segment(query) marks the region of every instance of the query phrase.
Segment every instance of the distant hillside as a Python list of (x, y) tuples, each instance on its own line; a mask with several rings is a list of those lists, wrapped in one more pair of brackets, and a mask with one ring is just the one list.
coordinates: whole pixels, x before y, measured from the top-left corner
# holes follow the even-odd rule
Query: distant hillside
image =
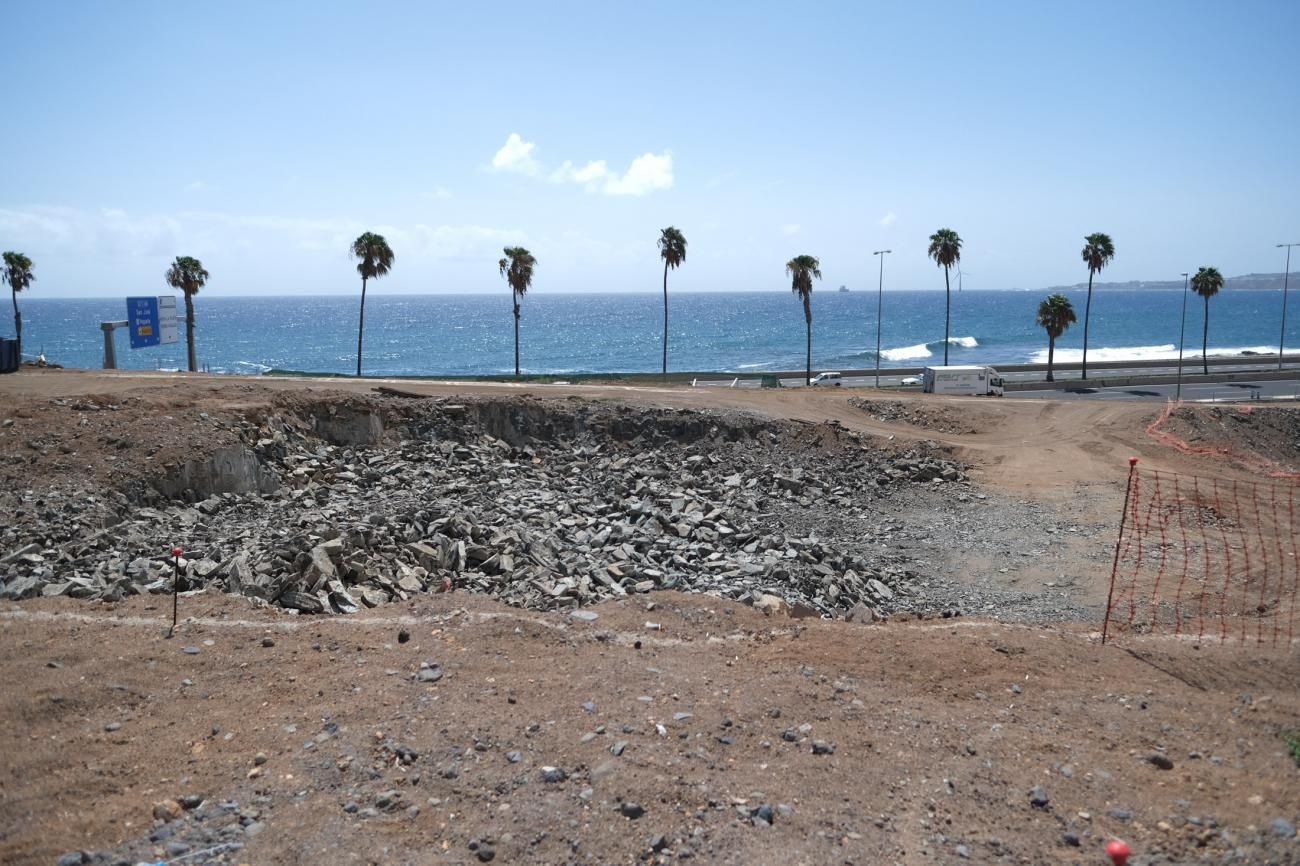
[[(1251, 274), (1226, 278), (1224, 291), (1242, 290), (1282, 290), (1284, 281), (1284, 274), (1279, 272), (1270, 274)], [(1093, 286), (1094, 290), (1181, 290), (1185, 287), (1183, 279), (1159, 281), (1094, 282)], [(1046, 292), (1087, 290), (1087, 282), (1083, 282), (1072, 285), (1048, 287)], [(1296, 279), (1290, 281), (1300, 288), (1300, 273), (1295, 273)]]

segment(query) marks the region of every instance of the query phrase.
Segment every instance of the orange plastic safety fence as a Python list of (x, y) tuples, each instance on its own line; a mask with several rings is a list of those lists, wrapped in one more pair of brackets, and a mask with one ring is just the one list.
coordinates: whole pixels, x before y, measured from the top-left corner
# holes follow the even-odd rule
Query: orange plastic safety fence
[(1114, 559), (1103, 630), (1103, 641), (1134, 634), (1167, 634), (1191, 639), (1290, 648), (1300, 637), (1300, 522), (1300, 485), (1283, 481), (1233, 481), (1142, 470), (1132, 466)]

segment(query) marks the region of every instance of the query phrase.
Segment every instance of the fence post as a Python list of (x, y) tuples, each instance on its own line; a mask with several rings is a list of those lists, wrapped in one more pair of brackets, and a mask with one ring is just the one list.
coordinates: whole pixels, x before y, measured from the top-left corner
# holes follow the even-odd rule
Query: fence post
[(1111, 612), (1118, 564), (1123, 536), (1126, 525), (1128, 509), (1138, 457), (1129, 457), (1129, 463), (1130, 469), (1126, 484), (1126, 490), (1119, 531), (1117, 538), (1103, 625), (1102, 645), (1105, 645), (1108, 635), (1108, 628)]

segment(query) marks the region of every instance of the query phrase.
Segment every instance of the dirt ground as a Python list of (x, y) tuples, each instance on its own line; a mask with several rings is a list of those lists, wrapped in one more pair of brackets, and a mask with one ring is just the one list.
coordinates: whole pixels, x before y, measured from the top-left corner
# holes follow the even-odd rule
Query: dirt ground
[[(0, 752), (0, 862), (363, 863), (1104, 863), (1107, 839), (1125, 838), (1137, 863), (1299, 863), (1300, 769), (1288, 753), (1288, 732), (1300, 727), (1300, 651), (1191, 645), (1166, 638), (1136, 636), (1103, 648), (1094, 621), (1029, 625), (961, 617), (868, 625), (766, 616), (753, 608), (701, 595), (655, 592), (595, 606), (592, 619), (511, 609), (485, 598), (454, 591), (347, 617), (310, 617), (211, 592), (180, 598), (182, 626), (169, 640), (170, 599), (152, 595), (114, 604), (55, 599), (0, 603), (0, 718), (9, 742)], [(1251, 471), (1243, 462), (1179, 450), (1145, 432), (1160, 411), (1154, 405), (899, 396), (963, 432), (874, 417), (842, 394), (709, 389), (393, 383), (394, 387), (431, 394), (534, 394), (663, 407), (731, 409), (840, 425), (887, 440), (930, 440), (955, 448), (982, 489), (1047, 509), (1081, 508), (1098, 521), (1118, 511), (1129, 454), (1155, 469), (1226, 475)], [(275, 390), (366, 393), (376, 384), (48, 371), (0, 378), (0, 418), (21, 419), (23, 433), (0, 438), (0, 470), (44, 484), (91, 477), (108, 484), (214, 442), (197, 440), (184, 416), (258, 406)]]

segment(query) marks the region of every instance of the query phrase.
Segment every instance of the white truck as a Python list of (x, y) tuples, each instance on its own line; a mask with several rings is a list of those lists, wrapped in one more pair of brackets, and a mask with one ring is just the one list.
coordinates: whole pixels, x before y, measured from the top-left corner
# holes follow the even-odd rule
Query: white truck
[(957, 395), (1004, 396), (1004, 381), (995, 368), (987, 366), (969, 365), (961, 366), (941, 366), (924, 368), (923, 389), (926, 393)]

